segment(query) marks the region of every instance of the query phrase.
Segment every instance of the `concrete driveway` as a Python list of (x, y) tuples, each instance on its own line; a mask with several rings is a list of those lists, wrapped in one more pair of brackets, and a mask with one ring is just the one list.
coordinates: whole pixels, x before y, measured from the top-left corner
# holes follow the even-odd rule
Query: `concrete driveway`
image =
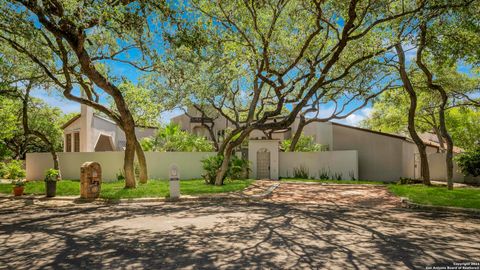
[(228, 202), (174, 203), (84, 204), (49, 202), (37, 202), (2, 200), (0, 204), (0, 269), (266, 269), (408, 269), (416, 268), (423, 269), (431, 264), (480, 260), (480, 220), (472, 216), (411, 211), (391, 208), (387, 209), (313, 204), (292, 204), (265, 202), (253, 203)]

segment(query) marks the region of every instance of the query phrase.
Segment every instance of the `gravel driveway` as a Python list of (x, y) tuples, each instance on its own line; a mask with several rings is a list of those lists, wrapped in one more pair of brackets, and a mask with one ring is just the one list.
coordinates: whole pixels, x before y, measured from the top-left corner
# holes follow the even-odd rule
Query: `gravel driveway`
[(13, 200), (3, 199), (0, 203), (0, 269), (261, 269), (405, 269), (420, 268), (437, 263), (472, 261), (480, 259), (480, 219), (471, 216), (422, 212), (390, 208), (359, 208), (347, 205), (289, 204), (274, 202), (245, 203), (237, 202), (168, 203), (82, 204)]

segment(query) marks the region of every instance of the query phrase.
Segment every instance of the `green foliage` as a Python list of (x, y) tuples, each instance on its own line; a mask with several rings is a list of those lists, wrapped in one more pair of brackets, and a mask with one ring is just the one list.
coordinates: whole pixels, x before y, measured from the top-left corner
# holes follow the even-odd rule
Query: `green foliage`
[(456, 161), (462, 172), (465, 176), (470, 175), (475, 177), (480, 176), (480, 146), (476, 146), (478, 147), (467, 152), (463, 153), (456, 157)]
[(19, 160), (13, 160), (7, 163), (0, 163), (0, 173), (2, 173), (2, 175), (0, 175), (0, 178), (11, 179), (20, 179), (24, 177), (25, 177), (26, 173), (24, 169), (23, 168), (23, 162)]
[(248, 174), (250, 170), (250, 164), (248, 160), (241, 158), (236, 157), (238, 156), (233, 156), (230, 162), (230, 168), (229, 166), (230, 173), (229, 178), (237, 180), (240, 179), (246, 179), (248, 178)]
[[(302, 134), (299, 139), (295, 147), (294, 153), (295, 152), (314, 152), (321, 151), (322, 149), (322, 145), (315, 142), (313, 136), (306, 136)], [(292, 139), (288, 139), (282, 141), (280, 146), (283, 151), (288, 152), (290, 151), (290, 147), (292, 142)]]
[(15, 129), (17, 128), (18, 118), (18, 103), (10, 99), (0, 96), (0, 123), (2, 123), (2, 127), (0, 129), (0, 140), (9, 139), (13, 137), (15, 133)]
[(182, 131), (178, 125), (172, 123), (164, 127), (160, 128), (158, 132), (154, 138), (145, 138), (140, 142), (142, 147), (145, 151), (176, 152), (209, 152), (214, 150), (212, 142), (203, 137), (197, 136), (186, 131)]
[(422, 184), (423, 182), (423, 180), (419, 179), (415, 179), (403, 177), (401, 177), (399, 181), (396, 183), (400, 185), (418, 184)]
[[(154, 127), (158, 125), (158, 119), (163, 108), (163, 104), (160, 99), (161, 97), (155, 93), (155, 92), (140, 85), (135, 85), (129, 81), (125, 81), (119, 85), (119, 89), (120, 89), (127, 104), (133, 116), (136, 125), (141, 126), (150, 126)], [(112, 110), (116, 110), (116, 106), (112, 98), (110, 96), (110, 106)]]
[(472, 108), (462, 107), (460, 108), (453, 108), (447, 111), (446, 116), (447, 126), (448, 130), (452, 137), (455, 143), (455, 145), (466, 150), (475, 149), (476, 146), (480, 145), (480, 110)]
[(342, 180), (343, 178), (343, 177), (342, 173), (335, 172), (332, 176), (332, 179), (335, 180)]
[(18, 179), (14, 180), (11, 182), (13, 186), (18, 187), (22, 187), (26, 185), (26, 181), (25, 181), (21, 179)]
[(309, 172), (308, 168), (302, 165), (300, 167), (296, 168), (293, 169), (293, 174), (294, 178), (299, 178), (308, 179), (309, 177)]
[[(25, 136), (22, 121), (23, 113), (21, 99), (8, 98), (0, 96), (0, 120), (4, 121), (5, 128), (0, 131), (0, 149), (3, 155), (16, 154), (11, 158), (24, 158), (24, 154), (28, 152), (46, 152), (50, 150), (48, 145), (38, 137), (33, 135)], [(28, 125), (30, 130), (38, 132), (46, 136), (53, 146), (56, 151), (62, 151), (63, 145), (63, 134), (61, 126), (65, 121), (65, 117), (60, 108), (50, 106), (45, 102), (37, 98), (30, 98), (28, 106)], [(7, 150), (7, 146), (16, 151)], [(4, 110), (2, 106), (6, 106)]]
[(44, 180), (47, 181), (58, 181), (60, 175), (60, 171), (52, 168), (49, 169), (45, 171), (45, 176)]
[(325, 170), (327, 169), (323, 168), (319, 171), (319, 179), (322, 180), (326, 180), (330, 179), (330, 170)]
[[(250, 165), (248, 160), (241, 159), (234, 155), (230, 159), (229, 166), (227, 172), (224, 177), (224, 180), (228, 178), (229, 179), (243, 179), (247, 178), (249, 170)], [(222, 163), (224, 158), (220, 155), (215, 155), (206, 158), (202, 160), (202, 166), (205, 172), (202, 176), (207, 184), (215, 184), (216, 174)]]
[[(218, 155), (214, 155), (206, 158), (201, 161), (203, 169), (205, 172), (202, 176), (207, 184), (212, 184), (212, 186), (215, 182), (215, 180), (216, 174), (219, 168), (220, 168), (223, 161), (223, 156)], [(226, 179), (226, 174), (225, 177)]]

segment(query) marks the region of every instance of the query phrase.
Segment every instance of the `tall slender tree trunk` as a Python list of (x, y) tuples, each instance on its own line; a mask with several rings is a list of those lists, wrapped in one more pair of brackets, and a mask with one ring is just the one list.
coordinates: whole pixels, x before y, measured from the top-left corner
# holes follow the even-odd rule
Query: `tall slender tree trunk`
[(446, 156), (447, 178), (447, 185), (449, 190), (453, 190), (453, 141), (446, 127), (445, 114), (445, 106), (447, 102), (447, 96), (445, 92), (443, 92), (441, 96), (445, 95), (445, 97), (442, 97), (442, 105), (439, 111), (439, 116), (440, 128), (442, 135), (445, 139), (447, 147)]
[(453, 140), (448, 131), (446, 126), (445, 113), (445, 109), (447, 105), (448, 101), (448, 96), (444, 88), (440, 85), (433, 82), (433, 76), (427, 66), (423, 63), (422, 56), (423, 51), (426, 45), (427, 25), (426, 21), (420, 24), (420, 38), (419, 47), (417, 51), (417, 60), (416, 62), (425, 75), (427, 79), (428, 87), (433, 90), (438, 92), (441, 96), (442, 102), (439, 109), (439, 122), (441, 135), (445, 139), (447, 147), (446, 155), (447, 179), (447, 184), (449, 190), (453, 189)]
[(138, 140), (139, 139), (135, 139), (136, 146), (135, 146), (137, 157), (139, 164), (139, 171), (140, 169), (139, 176), (139, 182), (143, 184), (147, 183), (148, 181), (148, 175), (147, 164), (145, 154)]
[(441, 132), (438, 127), (433, 127), (433, 129), (437, 138), (438, 139), (441, 151), (444, 152), (445, 150), (445, 144), (444, 139), (441, 133)]
[(399, 60), (399, 73), (405, 89), (409, 95), (410, 103), (408, 115), (408, 129), (411, 136), (418, 149), (420, 157), (421, 163), (421, 173), (424, 185), (430, 185), (430, 175), (428, 162), (428, 158), (426, 152), (426, 146), (419, 136), (416, 130), (415, 124), (415, 120), (417, 104), (417, 96), (415, 91), (406, 71), (405, 62), (405, 55), (401, 44), (397, 44), (395, 47)]

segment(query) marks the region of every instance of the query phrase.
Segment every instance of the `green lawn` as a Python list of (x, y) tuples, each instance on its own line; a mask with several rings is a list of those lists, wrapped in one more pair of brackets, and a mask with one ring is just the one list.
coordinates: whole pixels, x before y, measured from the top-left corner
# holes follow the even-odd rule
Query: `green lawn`
[[(106, 182), (102, 183), (100, 198), (108, 199), (135, 198), (150, 197), (164, 197), (169, 195), (169, 188), (168, 181), (164, 180), (151, 180), (146, 184), (138, 184), (137, 189), (124, 189), (124, 182)], [(242, 190), (251, 184), (254, 180), (240, 180), (228, 181), (222, 186), (205, 185), (203, 178), (198, 180), (184, 180), (180, 181), (180, 186), (181, 194), (186, 195), (229, 192)], [(57, 183), (57, 196), (79, 196), (80, 181), (63, 180)], [(28, 182), (25, 189), (25, 194), (30, 195), (32, 194), (39, 195), (45, 194), (45, 185), (43, 181), (36, 181), (32, 182)], [(0, 184), (0, 193), (12, 193), (12, 184)]]
[(435, 186), (413, 185), (390, 185), (389, 189), (393, 194), (410, 199), (412, 202), (422, 204), (440, 206), (449, 206), (467, 208), (473, 208), (480, 209), (480, 188), (454, 188), (453, 190), (449, 190), (445, 187)]
[(331, 180), (311, 179), (307, 179), (287, 178), (282, 178), (281, 181), (288, 182), (315, 182), (319, 183), (338, 184), (371, 184), (380, 185), (385, 184), (382, 182), (375, 181), (357, 180)]

